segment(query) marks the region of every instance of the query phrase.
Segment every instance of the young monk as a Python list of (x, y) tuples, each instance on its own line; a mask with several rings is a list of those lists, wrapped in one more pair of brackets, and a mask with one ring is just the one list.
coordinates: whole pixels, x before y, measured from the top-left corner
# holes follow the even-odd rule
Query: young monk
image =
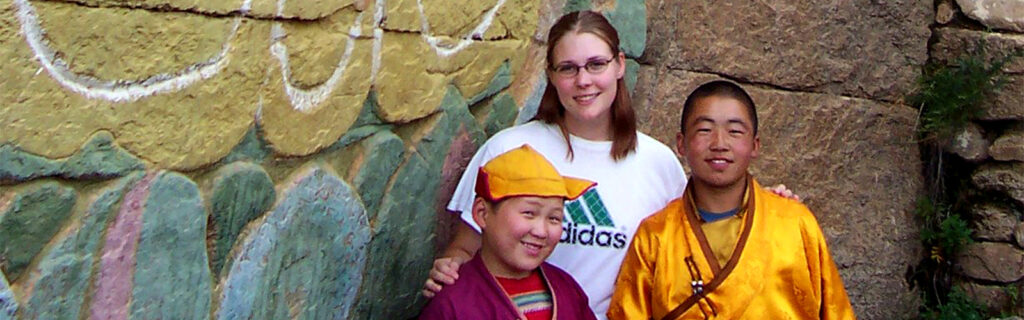
[(677, 151), (686, 158), (692, 172), (682, 197), (670, 202), (667, 207), (641, 222), (620, 270), (608, 315), (609, 319), (854, 319), (853, 311), (821, 230), (813, 214), (800, 202), (784, 198), (762, 189), (758, 183), (748, 172), (749, 163), (758, 157), (760, 142), (754, 102), (741, 87), (729, 81), (714, 81), (698, 87), (685, 101), (681, 121), (681, 132), (677, 134)]
[(459, 279), (442, 289), (429, 303), (420, 315), (420, 319), (597, 319), (589, 306), (586, 294), (568, 273), (544, 261), (550, 254), (561, 238), (564, 215), (563, 208), (565, 200), (575, 199), (594, 186), (594, 182), (561, 176), (542, 155), (526, 144), (495, 157), (478, 170), (476, 186), (476, 196), (472, 209), (473, 219), (481, 229), (481, 248), (474, 257), (462, 266)]

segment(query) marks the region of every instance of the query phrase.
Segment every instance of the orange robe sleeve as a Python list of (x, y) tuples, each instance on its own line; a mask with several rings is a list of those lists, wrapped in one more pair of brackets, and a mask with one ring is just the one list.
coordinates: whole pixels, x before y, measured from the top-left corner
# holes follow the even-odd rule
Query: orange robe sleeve
[(813, 215), (809, 215), (808, 221), (803, 225), (805, 232), (810, 233), (809, 239), (815, 243), (808, 243), (805, 248), (814, 248), (815, 253), (808, 252), (808, 257), (817, 257), (818, 262), (808, 261), (809, 268), (816, 269), (820, 279), (819, 295), (821, 303), (819, 318), (824, 320), (837, 319), (856, 319), (853, 310), (836, 265), (832, 258), (823, 233)]

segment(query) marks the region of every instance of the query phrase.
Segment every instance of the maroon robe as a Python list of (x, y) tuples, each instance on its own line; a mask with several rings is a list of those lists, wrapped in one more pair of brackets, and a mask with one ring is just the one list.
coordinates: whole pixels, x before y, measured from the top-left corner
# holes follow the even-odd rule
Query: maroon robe
[[(427, 305), (421, 312), (419, 319), (519, 319), (519, 311), (497, 281), (487, 269), (478, 253), (475, 257), (460, 267), (458, 280), (452, 285), (445, 286)], [(580, 319), (587, 320), (596, 319), (593, 311), (589, 309), (588, 299), (585, 293), (569, 274), (554, 266), (544, 262), (539, 268), (542, 277), (553, 298), (553, 319)]]

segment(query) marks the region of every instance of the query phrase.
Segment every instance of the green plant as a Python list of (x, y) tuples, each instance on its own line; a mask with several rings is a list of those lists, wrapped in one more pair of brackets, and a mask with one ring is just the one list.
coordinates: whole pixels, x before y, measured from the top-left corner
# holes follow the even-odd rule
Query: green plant
[(1007, 310), (1003, 310), (1002, 317), (1007, 317), (1014, 316), (1014, 312), (1019, 312), (1018, 316), (1019, 315), (1024, 315), (1024, 296), (1022, 296), (1020, 292), (1021, 286), (1020, 284), (1016, 285), (1010, 285), (1003, 288), (1004, 292), (1009, 296), (1010, 302)]
[(919, 136), (926, 141), (946, 141), (965, 126), (970, 120), (978, 117), (982, 111), (980, 102), (1006, 84), (1006, 77), (1001, 70), (1011, 57), (1020, 56), (1019, 52), (987, 62), (985, 58), (984, 41), (978, 41), (975, 52), (959, 57), (955, 62), (955, 67), (950, 67), (945, 64), (935, 63), (926, 66), (924, 74), (918, 81), (919, 87), (917, 93), (909, 97), (908, 101), (921, 109), (918, 129)]
[(1001, 69), (1011, 58), (1021, 56), (1020, 50), (1007, 56), (989, 59), (984, 50), (985, 44), (979, 41), (971, 52), (956, 59), (952, 65), (931, 62), (918, 80), (916, 93), (907, 98), (908, 103), (918, 107), (920, 111), (917, 132), (922, 153), (926, 192), (919, 198), (915, 212), (920, 222), (920, 237), (927, 253), (918, 265), (908, 268), (907, 276), (913, 287), (920, 288), (922, 295), (921, 317), (928, 319), (982, 319), (983, 308), (972, 301), (960, 290), (953, 288), (955, 273), (952, 259), (968, 244), (972, 242), (970, 225), (961, 212), (966, 212), (976, 194), (972, 192), (970, 176), (977, 165), (954, 156), (948, 157), (945, 148), (952, 137), (983, 112), (982, 103), (986, 98), (1004, 86), (1007, 80)]
[(917, 202), (916, 213), (923, 223), (921, 230), (921, 238), (925, 246), (931, 249), (931, 257), (940, 262), (956, 255), (967, 244), (972, 243), (971, 235), (972, 231), (967, 222), (956, 213), (950, 210), (950, 206), (943, 204), (935, 204), (930, 198), (922, 197)]
[(984, 307), (974, 301), (965, 293), (960, 288), (953, 288), (950, 292), (945, 303), (941, 304), (925, 313), (924, 318), (936, 320), (981, 320), (986, 319)]

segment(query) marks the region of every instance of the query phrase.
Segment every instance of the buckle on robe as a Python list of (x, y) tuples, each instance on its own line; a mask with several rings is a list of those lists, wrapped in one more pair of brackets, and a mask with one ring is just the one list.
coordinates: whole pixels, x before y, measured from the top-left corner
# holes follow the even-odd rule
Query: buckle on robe
[(696, 281), (691, 281), (691, 285), (693, 289), (693, 294), (696, 295), (703, 295), (704, 289), (704, 285), (703, 280), (694, 280)]

